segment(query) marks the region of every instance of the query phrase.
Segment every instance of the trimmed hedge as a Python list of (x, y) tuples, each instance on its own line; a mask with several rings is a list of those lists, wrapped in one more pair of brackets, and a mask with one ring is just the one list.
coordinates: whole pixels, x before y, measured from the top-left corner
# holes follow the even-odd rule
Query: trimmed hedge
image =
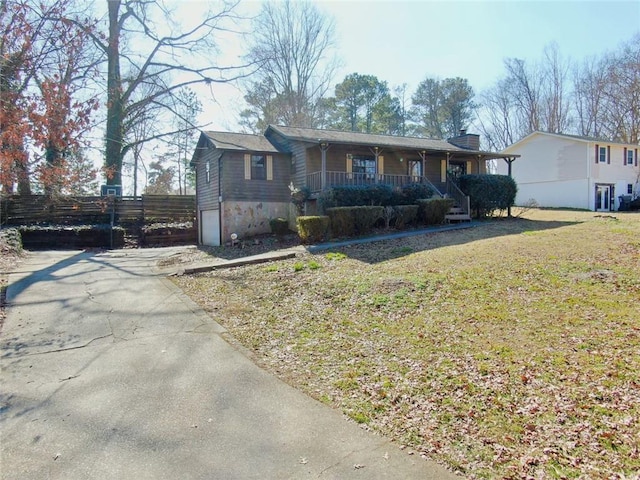
[(372, 231), (376, 223), (384, 217), (384, 207), (380, 206), (354, 206), (352, 207), (339, 207), (327, 209), (327, 214), (330, 219), (331, 232), (333, 237), (339, 236), (346, 237), (361, 235), (369, 233)]
[(404, 204), (417, 204), (417, 200), (430, 198), (434, 195), (434, 191), (429, 185), (417, 183), (413, 183), (405, 185), (401, 188), (401, 193), (404, 198)]
[(269, 220), (271, 230), (273, 234), (280, 236), (285, 235), (289, 232), (288, 219), (277, 217), (279, 218), (274, 218)]
[(497, 210), (505, 210), (515, 204), (515, 199), (517, 191), (517, 185), (511, 177), (504, 175), (464, 175), (459, 178), (459, 186), (462, 191), (470, 197), (471, 209), (475, 211), (478, 217), (490, 216)]
[(398, 205), (393, 207), (395, 221), (394, 222), (394, 227), (397, 229), (402, 229), (409, 225), (416, 223), (418, 215), (419, 207), (418, 205)]
[(419, 216), (420, 221), (427, 225), (438, 225), (444, 223), (445, 215), (454, 204), (454, 200), (449, 198), (433, 198), (429, 199), (421, 199), (417, 200), (419, 211), (418, 218)]
[(390, 206), (415, 204), (417, 199), (432, 197), (434, 192), (430, 186), (423, 184), (414, 183), (405, 185), (398, 190), (386, 184), (358, 185), (335, 186), (323, 193), (320, 198), (320, 202), (325, 210), (331, 208), (357, 206)]
[(329, 229), (330, 220), (328, 216), (299, 216), (296, 220), (297, 231), (303, 243), (315, 243), (323, 241), (326, 237)]

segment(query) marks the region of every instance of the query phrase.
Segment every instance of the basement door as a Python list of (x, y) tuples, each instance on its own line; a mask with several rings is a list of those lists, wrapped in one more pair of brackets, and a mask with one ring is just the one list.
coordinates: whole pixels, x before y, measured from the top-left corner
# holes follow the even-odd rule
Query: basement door
[(595, 211), (607, 212), (612, 210), (611, 200), (612, 196), (613, 187), (610, 185), (597, 184), (595, 192)]

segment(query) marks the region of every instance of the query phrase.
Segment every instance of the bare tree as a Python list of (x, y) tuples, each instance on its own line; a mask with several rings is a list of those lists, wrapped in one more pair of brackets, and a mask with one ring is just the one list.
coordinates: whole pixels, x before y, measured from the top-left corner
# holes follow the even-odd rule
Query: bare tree
[(620, 49), (607, 58), (607, 80), (604, 91), (606, 102), (604, 113), (604, 124), (605, 134), (610, 138), (623, 142), (637, 144), (640, 140), (640, 33), (634, 36), (630, 41), (622, 45)]
[(542, 75), (541, 122), (546, 131), (552, 133), (560, 133), (567, 132), (570, 126), (570, 122), (569, 111), (570, 107), (569, 96), (567, 91), (568, 75), (570, 68), (570, 63), (562, 58), (557, 44), (554, 43), (544, 48), (544, 67), (542, 67)]
[(604, 89), (607, 82), (607, 69), (606, 60), (593, 57), (584, 60), (582, 64), (574, 68), (573, 72), (574, 106), (577, 122), (576, 128), (579, 135), (596, 137), (602, 136), (602, 113), (605, 107)]
[(515, 104), (510, 92), (512, 91), (507, 78), (503, 78), (480, 95), (480, 106), (478, 116), (478, 121), (483, 141), (487, 143), (488, 150), (500, 151), (513, 143), (519, 139), (521, 130), (515, 112)]
[[(205, 12), (195, 26), (183, 27), (172, 21), (175, 17), (160, 0), (108, 0), (108, 34), (106, 40), (98, 36), (93, 37), (98, 48), (104, 52), (107, 60), (107, 105), (105, 163), (108, 184), (120, 184), (124, 156), (138, 143), (144, 143), (172, 133), (170, 132), (153, 133), (150, 137), (134, 139), (126, 129), (136, 123), (130, 119), (140, 116), (150, 105), (171, 111), (174, 94), (183, 87), (200, 83), (226, 82), (239, 77), (239, 67), (223, 67), (211, 64), (211, 54), (216, 52), (216, 34), (227, 29), (226, 22), (235, 18), (233, 12), (238, 2), (224, 2), (219, 10)], [(139, 96), (144, 89), (147, 93)]]
[(247, 86), (245, 100), (249, 107), (241, 114), (244, 126), (255, 131), (261, 130), (269, 123), (283, 123), (287, 125), (313, 127), (318, 123), (320, 115), (318, 111), (319, 103), (329, 88), (337, 63), (334, 54), (334, 22), (308, 0), (298, 1), (287, 0), (280, 2), (270, 0), (263, 4), (261, 11), (254, 21), (253, 34), (247, 59), (259, 66), (256, 79)]

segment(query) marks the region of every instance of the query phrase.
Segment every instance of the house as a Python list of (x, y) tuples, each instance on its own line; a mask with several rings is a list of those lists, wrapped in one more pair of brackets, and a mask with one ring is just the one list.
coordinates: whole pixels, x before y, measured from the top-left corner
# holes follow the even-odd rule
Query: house
[[(621, 196), (636, 196), (640, 195), (638, 157), (639, 145), (619, 143), (579, 136), (547, 133), (535, 131), (501, 152), (508, 155), (515, 154), (522, 156), (510, 171), (518, 186), (516, 204), (523, 205), (535, 202), (542, 207), (565, 207), (586, 209), (594, 211), (608, 211), (617, 210), (620, 206)], [(506, 164), (498, 162), (498, 173), (505, 173), (509, 170)]]
[(308, 187), (312, 195), (307, 204), (308, 215), (319, 212), (317, 201), (322, 191), (338, 185), (362, 185), (378, 183), (398, 188), (410, 183), (429, 184), (438, 195), (448, 195), (455, 199), (464, 212), (469, 213), (469, 201), (450, 179), (456, 176), (469, 173), (486, 173), (486, 161), (497, 158), (514, 159), (511, 155), (480, 151), (479, 136), (461, 131), (460, 135), (447, 141), (418, 138), (269, 125), (263, 135), (205, 131), (201, 133), (191, 164), (196, 171), (196, 192), (200, 243), (206, 245), (219, 245), (228, 242), (233, 233), (243, 238), (270, 232), (270, 219), (280, 217), (295, 221), (295, 212), (290, 202), (290, 187)]

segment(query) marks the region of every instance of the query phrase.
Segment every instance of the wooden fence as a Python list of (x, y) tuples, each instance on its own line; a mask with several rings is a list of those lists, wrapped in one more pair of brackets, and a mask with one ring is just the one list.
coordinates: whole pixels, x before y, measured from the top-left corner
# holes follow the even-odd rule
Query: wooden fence
[(0, 197), (0, 226), (49, 224), (54, 225), (109, 224), (113, 215), (115, 225), (148, 225), (153, 223), (196, 222), (196, 213), (195, 196), (157, 195), (144, 195), (140, 197), (98, 197), (94, 196), (66, 197), (51, 199), (41, 195)]

